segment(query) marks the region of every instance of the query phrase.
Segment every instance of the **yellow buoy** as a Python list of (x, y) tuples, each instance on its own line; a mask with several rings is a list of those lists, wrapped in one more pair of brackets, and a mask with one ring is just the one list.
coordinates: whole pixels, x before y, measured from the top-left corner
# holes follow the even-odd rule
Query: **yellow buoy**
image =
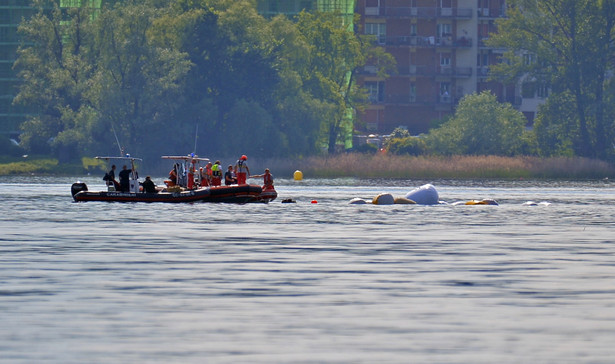
[(294, 176), (294, 180), (299, 181), (303, 179), (303, 173), (301, 171), (297, 170), (294, 173), (293, 178)]

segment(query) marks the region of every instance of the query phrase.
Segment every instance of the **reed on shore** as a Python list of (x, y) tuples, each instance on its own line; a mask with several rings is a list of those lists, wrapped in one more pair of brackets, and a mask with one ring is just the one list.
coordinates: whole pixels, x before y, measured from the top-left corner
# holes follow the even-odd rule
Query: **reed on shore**
[[(255, 175), (260, 169), (270, 168), (277, 178), (291, 178), (295, 170), (301, 170), (306, 178), (335, 178), (342, 177), (375, 178), (431, 179), (516, 179), (520, 178), (535, 179), (602, 179), (615, 177), (615, 165), (599, 160), (575, 157), (571, 158), (563, 157), (543, 158), (527, 156), (517, 157), (487, 156), (407, 156), (376, 154), (347, 153), (331, 156), (316, 156), (304, 158), (253, 158), (250, 168)], [(83, 164), (83, 166), (58, 164), (57, 159), (40, 159), (0, 162), (0, 175), (33, 174), (66, 175), (74, 175), (86, 172), (92, 172), (94, 167)]]
[(431, 178), (464, 179), (481, 178), (504, 179), (532, 178), (539, 179), (594, 179), (611, 178), (615, 176), (615, 165), (603, 161), (577, 157), (571, 158), (563, 157), (543, 158), (527, 156), (517, 157), (487, 156), (409, 156), (349, 153), (326, 157), (309, 157), (304, 159), (284, 160), (270, 160), (269, 164), (277, 170), (277, 174), (291, 174), (295, 170), (301, 170), (305, 176), (317, 178), (352, 177), (367, 178), (411, 178), (422, 179)]

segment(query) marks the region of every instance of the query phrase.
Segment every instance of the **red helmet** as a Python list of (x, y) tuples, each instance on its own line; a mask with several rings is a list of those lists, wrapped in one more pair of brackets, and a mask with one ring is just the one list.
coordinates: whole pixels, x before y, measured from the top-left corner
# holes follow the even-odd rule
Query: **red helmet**
[(248, 159), (246, 155), (242, 155), (240, 159), (245, 161), (246, 160)]

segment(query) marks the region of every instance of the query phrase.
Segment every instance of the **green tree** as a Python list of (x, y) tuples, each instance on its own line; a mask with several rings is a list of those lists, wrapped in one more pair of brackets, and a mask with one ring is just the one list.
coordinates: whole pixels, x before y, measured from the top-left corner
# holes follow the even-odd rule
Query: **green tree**
[(39, 110), (39, 114), (28, 119), (23, 125), (22, 144), (28, 151), (42, 153), (56, 152), (61, 161), (67, 161), (78, 157), (77, 151), (87, 148), (92, 119), (91, 114), (92, 107), (83, 96), (90, 88), (88, 81), (96, 71), (92, 68), (93, 54), (87, 46), (92, 41), (92, 32), (88, 25), (91, 20), (92, 10), (85, 8), (68, 9), (64, 15), (57, 2), (38, 0), (33, 3), (40, 10), (28, 21), (19, 26), (19, 31), (25, 41), (18, 51), (19, 57), (14, 66), (23, 82), (15, 99), (16, 103), (26, 104)]
[[(255, 139), (244, 140), (240, 142), (235, 137), (245, 134), (245, 130), (254, 130), (257, 126), (248, 124), (254, 121), (265, 120), (260, 118), (234, 119), (245, 116), (245, 105), (253, 105), (257, 107), (258, 115), (271, 114), (264, 119), (270, 119), (274, 103), (273, 95), (279, 81), (277, 57), (277, 45), (273, 38), (268, 21), (258, 14), (253, 1), (224, 1), (202, 0), (196, 1), (180, 0), (171, 5), (174, 9), (186, 19), (180, 40), (182, 50), (187, 53), (193, 65), (190, 71), (186, 91), (186, 108), (195, 118), (200, 119), (199, 115), (202, 110), (194, 109), (192, 105), (210, 104), (213, 108), (208, 114), (215, 112), (215, 117), (202, 120), (205, 134), (218, 137), (210, 138), (208, 145), (208, 153), (243, 153), (247, 147), (257, 153), (266, 153)], [(283, 144), (278, 141), (280, 133), (268, 133), (271, 147)], [(232, 143), (227, 138), (219, 136), (230, 136)], [(270, 148), (267, 153), (276, 152)]]
[[(102, 122), (110, 124), (108, 130), (112, 128), (119, 132), (121, 142), (134, 153), (149, 158), (159, 158), (160, 146), (172, 149), (184, 148), (193, 141), (194, 125), (176, 121), (186, 75), (192, 66), (186, 54), (167, 45), (155, 35), (169, 29), (157, 29), (166, 25), (156, 21), (168, 10), (164, 8), (157, 8), (141, 1), (126, 1), (106, 11), (102, 12), (95, 23), (97, 38), (93, 45), (99, 52), (97, 59), (97, 85), (95, 103)], [(169, 138), (171, 132), (173, 137)]]
[(344, 18), (338, 13), (328, 13), (316, 12), (312, 13), (302, 12), (297, 19), (297, 27), (309, 48), (299, 73), (302, 80), (304, 89), (316, 98), (321, 100), (323, 121), (321, 125), (321, 133), (326, 136), (326, 145), (329, 153), (334, 153), (338, 138), (352, 132), (353, 125), (352, 121), (354, 117), (351, 112), (360, 96), (359, 89), (355, 83), (355, 70), (366, 63), (366, 54), (372, 44), (361, 40), (359, 36), (349, 29), (349, 24), (344, 24)]
[(16, 65), (24, 82), (15, 101), (37, 105), (40, 113), (23, 124), (25, 146), (32, 150), (48, 141), (62, 160), (69, 158), (75, 159), (83, 154), (116, 152), (114, 131), (126, 150), (144, 157), (152, 157), (150, 150), (158, 152), (157, 146), (168, 141), (169, 129), (179, 136), (173, 140), (182, 140), (183, 125), (169, 125), (176, 111), (183, 80), (191, 65), (184, 53), (165, 46), (153, 35), (154, 21), (165, 10), (137, 1), (126, 1), (98, 12), (85, 7), (60, 9), (55, 2), (38, 1), (39, 13), (20, 27), (26, 41), (19, 51), (19, 58)]
[[(541, 83), (550, 87), (555, 94), (567, 93), (573, 96), (572, 101), (575, 108), (576, 130), (572, 139), (574, 151), (580, 156), (607, 158), (611, 157), (613, 152), (613, 121), (615, 117), (610, 111), (606, 103), (609, 86), (613, 81), (607, 75), (613, 68), (615, 32), (615, 0), (511, 0), (508, 17), (498, 21), (498, 33), (491, 36), (489, 44), (509, 49), (505, 56), (507, 61), (493, 67), (494, 74), (501, 79), (524, 79)], [(569, 125), (569, 119), (551, 120), (550, 124), (562, 122)]]
[(199, 144), (200, 152), (232, 154), (242, 153), (304, 155), (315, 153), (323, 145), (333, 151), (336, 144), (353, 130), (352, 110), (360, 109), (364, 95), (354, 82), (354, 70), (371, 57), (385, 71), (392, 58), (381, 49), (373, 49), (366, 38), (354, 34), (339, 14), (326, 13), (302, 14), (294, 22), (282, 16), (268, 20), (257, 14), (253, 0), (132, 0), (116, 1), (95, 12), (85, 7), (60, 10), (55, 0), (35, 0), (40, 12), (20, 27), (25, 41), (20, 50), (16, 67), (24, 82), (15, 101), (37, 106), (39, 112), (24, 124), (22, 138), (29, 151), (54, 152), (65, 160), (83, 155), (117, 153), (116, 136), (126, 152), (148, 159), (157, 159), (160, 153), (188, 153), (197, 129), (207, 142)]
[(446, 154), (495, 155), (501, 155), (508, 156), (528, 152), (528, 146), (527, 137), (524, 132), (525, 118), (522, 113), (512, 108), (510, 104), (501, 104), (497, 102), (497, 97), (486, 90), (479, 94), (470, 94), (461, 99), (454, 116), (440, 127), (431, 131), (425, 138), (426, 144), (432, 152)]
[(391, 138), (386, 145), (385, 148), (389, 153), (400, 155), (405, 154), (417, 156), (425, 153), (427, 148), (425, 142), (422, 138), (418, 137), (410, 136), (399, 138)]
[(575, 107), (574, 96), (569, 92), (565, 92), (558, 94), (552, 94), (545, 103), (539, 107), (539, 112), (535, 120), (533, 129), (536, 137), (538, 153), (542, 156), (565, 156), (572, 157), (575, 153), (574, 147), (575, 141), (579, 139), (579, 132), (578, 119)]

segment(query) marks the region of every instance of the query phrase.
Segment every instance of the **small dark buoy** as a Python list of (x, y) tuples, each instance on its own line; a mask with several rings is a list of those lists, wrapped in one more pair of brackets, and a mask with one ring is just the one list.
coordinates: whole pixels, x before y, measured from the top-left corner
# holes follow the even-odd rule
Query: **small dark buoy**
[(289, 199), (285, 199), (280, 202), (284, 203), (295, 203), (297, 202), (292, 199), (288, 198)]

